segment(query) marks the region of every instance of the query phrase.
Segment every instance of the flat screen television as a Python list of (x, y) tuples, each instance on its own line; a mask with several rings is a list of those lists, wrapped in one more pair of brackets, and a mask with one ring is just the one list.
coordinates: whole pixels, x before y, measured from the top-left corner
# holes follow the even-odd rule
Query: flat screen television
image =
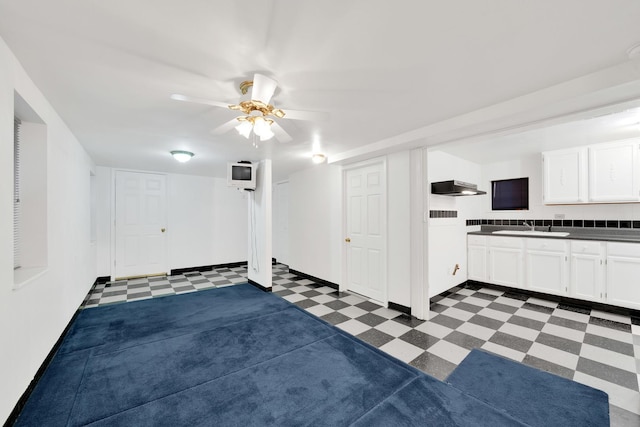
[(256, 186), (256, 165), (249, 162), (238, 162), (236, 163), (228, 163), (227, 178), (228, 186), (244, 190), (255, 190)]
[(529, 181), (528, 176), (523, 178), (500, 180), (492, 181), (491, 189), (492, 193), (492, 210), (529, 210), (529, 196), (528, 192), (529, 186)]

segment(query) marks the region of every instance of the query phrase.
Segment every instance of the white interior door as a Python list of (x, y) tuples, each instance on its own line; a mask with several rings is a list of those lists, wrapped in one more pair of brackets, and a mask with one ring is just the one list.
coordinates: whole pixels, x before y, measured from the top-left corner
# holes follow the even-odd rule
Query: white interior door
[(384, 166), (381, 162), (371, 165), (345, 171), (346, 210), (346, 227), (347, 235), (345, 239), (347, 264), (347, 289), (383, 303), (387, 303), (386, 262), (386, 207)]
[(115, 274), (116, 278), (159, 274), (168, 272), (167, 254), (166, 209), (166, 176), (157, 174), (117, 171), (115, 187)]

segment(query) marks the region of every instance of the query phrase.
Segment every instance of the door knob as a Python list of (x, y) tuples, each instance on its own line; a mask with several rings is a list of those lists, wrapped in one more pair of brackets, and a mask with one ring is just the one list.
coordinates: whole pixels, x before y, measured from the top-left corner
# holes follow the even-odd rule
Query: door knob
[(349, 238), (345, 238), (345, 242), (348, 243), (352, 242), (351, 241), (351, 239)]
[(161, 228), (161, 232), (163, 233), (167, 230), (165, 228)]

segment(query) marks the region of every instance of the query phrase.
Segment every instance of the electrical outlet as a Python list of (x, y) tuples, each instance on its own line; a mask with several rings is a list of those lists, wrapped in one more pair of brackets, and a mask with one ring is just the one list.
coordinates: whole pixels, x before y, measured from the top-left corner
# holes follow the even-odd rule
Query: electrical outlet
[(554, 219), (562, 220), (565, 219), (565, 214), (554, 214)]

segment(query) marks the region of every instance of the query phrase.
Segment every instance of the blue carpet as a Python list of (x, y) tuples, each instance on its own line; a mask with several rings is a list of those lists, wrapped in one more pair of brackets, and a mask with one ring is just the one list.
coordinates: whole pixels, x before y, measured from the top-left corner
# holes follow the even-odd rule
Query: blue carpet
[(84, 310), (77, 316), (60, 348), (30, 397), (17, 421), (17, 426), (74, 426), (85, 425), (108, 426), (219, 426), (312, 425), (343, 426), (400, 425), (477, 426), (526, 425), (521, 419), (465, 392), (432, 378), (341, 331), (280, 298), (246, 284), (219, 289)]
[(609, 426), (609, 410), (608, 395), (601, 391), (567, 379), (480, 350), (474, 349), (451, 374), (446, 381), (456, 388), (481, 400), (491, 406), (503, 409), (507, 414), (531, 426), (563, 426)]

